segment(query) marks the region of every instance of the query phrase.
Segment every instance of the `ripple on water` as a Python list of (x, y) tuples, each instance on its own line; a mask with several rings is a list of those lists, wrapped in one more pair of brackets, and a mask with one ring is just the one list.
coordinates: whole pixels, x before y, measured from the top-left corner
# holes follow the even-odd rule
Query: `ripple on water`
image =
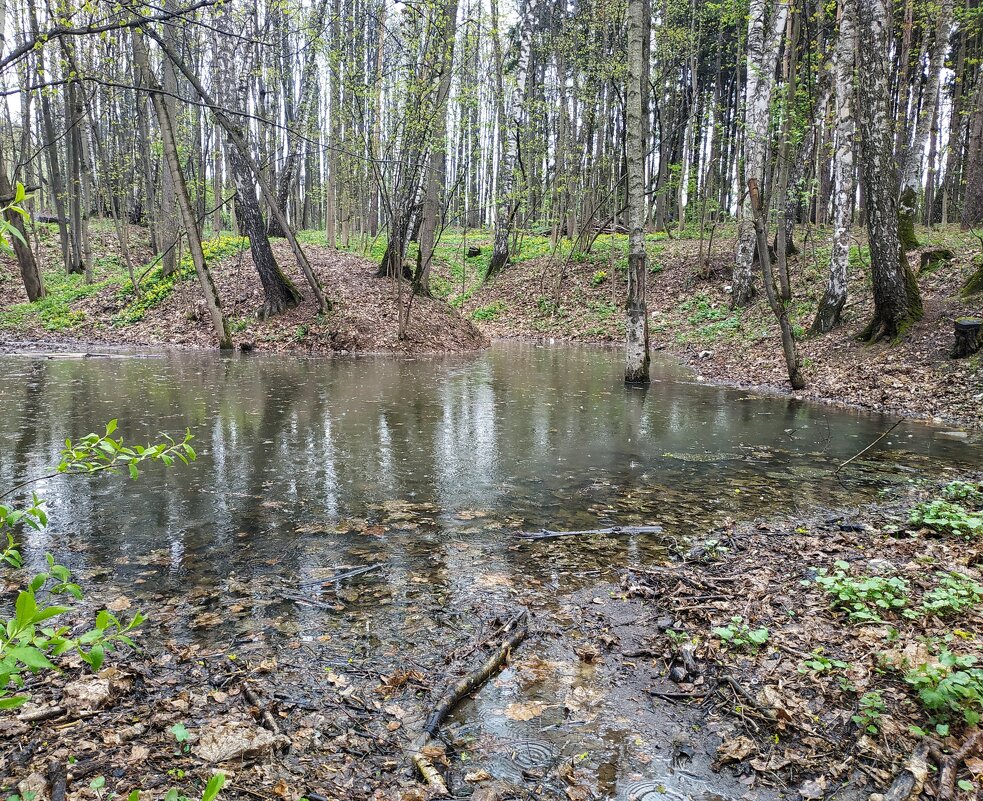
[(658, 780), (644, 780), (628, 784), (619, 797), (624, 801), (728, 801), (723, 797), (706, 789), (698, 790), (691, 788), (680, 789), (669, 786)]
[(508, 740), (503, 743), (503, 751), (511, 762), (521, 769), (532, 769), (548, 767), (554, 762), (558, 754), (556, 747), (548, 741), (527, 738)]

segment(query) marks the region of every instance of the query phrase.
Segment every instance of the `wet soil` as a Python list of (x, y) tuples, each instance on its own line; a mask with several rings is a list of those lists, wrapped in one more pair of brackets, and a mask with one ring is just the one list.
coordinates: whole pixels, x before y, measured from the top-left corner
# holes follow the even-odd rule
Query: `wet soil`
[[(902, 659), (922, 659), (955, 631), (961, 652), (980, 653), (983, 622), (978, 604), (951, 618), (910, 621), (889, 613), (880, 624), (848, 625), (810, 578), (839, 558), (864, 571), (904, 576), (921, 597), (933, 571), (956, 569), (980, 582), (983, 562), (979, 540), (948, 539), (907, 524), (907, 510), (938, 487), (897, 486), (873, 504), (720, 527), (665, 550), (662, 562), (640, 565), (629, 557), (599, 570), (564, 568), (564, 553), (591, 543), (560, 538), (513, 542), (526, 559), (558, 560), (553, 581), (528, 576), (520, 587), (475, 562), (457, 579), (470, 585), (463, 603), (437, 591), (425, 575), (406, 575), (395, 591), (375, 571), (289, 590), (276, 574), (246, 583), (229, 574), (220, 589), (232, 602), (217, 603), (219, 588), (196, 587), (183, 595), (100, 595), (98, 572), (84, 576), (91, 611), (104, 605), (124, 616), (140, 606), (152, 615), (140, 639), (141, 651), (115, 654), (97, 677), (70, 663), (62, 674), (29, 680), (30, 705), (0, 718), (0, 782), (5, 792), (38, 792), (37, 799), (50, 798), (51, 779), (67, 773), (68, 799), (93, 799), (142, 787), (152, 799), (174, 785), (192, 797), (216, 769), (229, 776), (223, 798), (423, 799), (428, 792), (409, 762), (409, 750), (424, 720), (450, 686), (495, 651), (500, 626), (520, 608), (530, 609), (530, 633), (501, 671), (458, 707), (428, 752), (456, 797), (563, 799), (680, 799), (859, 798), (888, 786), (916, 741), (908, 726), (932, 726), (901, 678)], [(758, 650), (732, 648), (712, 631), (737, 616), (771, 633)], [(389, 508), (376, 521), (382, 532), (405, 527), (428, 510), (403, 503)], [(876, 690), (885, 702), (872, 733), (854, 721), (860, 697)], [(827, 674), (800, 669), (817, 650), (850, 666)], [(953, 720), (950, 732), (937, 735), (939, 752), (953, 751), (973, 729)], [(388, 627), (361, 612), (387, 600), (393, 604)], [(970, 757), (957, 775), (972, 786), (978, 761)], [(13, 590), (18, 576), (7, 573), (5, 590)], [(458, 542), (463, 565), (471, 546)], [(152, 558), (140, 576), (155, 574)]]
[[(316, 245), (303, 246), (332, 309), (321, 315), (285, 240), (273, 240), (273, 249), (278, 263), (304, 297), (298, 306), (264, 321), (255, 315), (263, 303), (262, 292), (248, 248), (211, 266), (211, 272), (237, 349), (319, 355), (355, 353), (394, 353), (399, 354), (468, 352), (485, 348), (489, 342), (474, 325), (448, 304), (427, 297), (411, 297), (408, 288), (376, 275), (377, 265), (366, 258)], [(174, 346), (212, 349), (218, 345), (196, 280), (179, 281), (163, 301), (147, 310), (142, 320), (120, 326), (115, 318), (134, 298), (115, 284), (70, 303), (70, 312), (81, 320), (50, 332), (34, 316), (0, 334), (9, 349), (33, 342), (84, 350), (92, 346)], [(27, 301), (13, 262), (0, 257), (0, 309)], [(96, 260), (119, 257), (114, 236), (102, 235), (95, 240)], [(405, 335), (400, 339), (397, 307), (410, 310)], [(115, 267), (112, 273), (96, 267), (94, 281), (104, 281), (111, 273), (128, 287)], [(136, 241), (146, 232), (133, 226)], [(52, 263), (54, 254), (48, 253), (47, 263)]]

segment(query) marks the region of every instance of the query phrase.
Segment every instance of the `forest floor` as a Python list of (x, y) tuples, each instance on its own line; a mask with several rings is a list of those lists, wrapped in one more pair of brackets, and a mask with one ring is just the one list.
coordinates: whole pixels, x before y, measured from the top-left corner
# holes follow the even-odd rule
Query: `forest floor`
[[(868, 252), (864, 242), (851, 248), (849, 295), (841, 327), (824, 336), (807, 336), (824, 286), (830, 251), (827, 233), (813, 232), (800, 245), (802, 252), (791, 261), (794, 301), (792, 316), (808, 385), (794, 396), (954, 424), (983, 426), (983, 375), (980, 356), (956, 361), (949, 358), (955, 317), (983, 314), (983, 295), (964, 300), (958, 292), (980, 258), (983, 247), (976, 237), (954, 228), (918, 230), (923, 248), (908, 255), (917, 273), (923, 250), (944, 246), (954, 252), (953, 260), (918, 275), (925, 308), (924, 318), (898, 343), (863, 344), (854, 339), (872, 314)], [(695, 238), (667, 238), (664, 234), (648, 235), (649, 272), (647, 294), (652, 346), (682, 360), (704, 380), (768, 389), (785, 394), (790, 392), (778, 326), (763, 296), (747, 310), (730, 309), (730, 285), (734, 246), (733, 229), (718, 231), (708, 259), (706, 244)], [(600, 236), (590, 256), (538, 253), (532, 247), (502, 274), (464, 294), (463, 310), (490, 336), (621, 343), (624, 335), (623, 305), (626, 289), (625, 237)], [(549, 245), (540, 239), (540, 251)]]
[[(386, 352), (411, 353), (471, 351), (487, 346), (487, 340), (475, 325), (445, 303), (427, 298), (415, 298), (406, 338), (397, 339), (397, 314), (392, 281), (375, 277), (376, 265), (362, 257), (308, 242), (304, 249), (334, 309), (321, 315), (285, 241), (272, 240), (278, 263), (305, 297), (301, 304), (282, 315), (261, 322), (254, 313), (262, 303), (262, 293), (245, 238), (224, 235), (204, 240), (203, 247), (237, 348), (267, 351), (289, 350), (309, 354)], [(182, 255), (177, 276), (165, 278), (152, 260), (144, 229), (129, 226), (130, 248), (142, 294), (135, 296), (114, 230), (104, 222), (93, 224), (93, 283), (87, 285), (82, 276), (67, 276), (53, 265), (61, 264), (55, 227), (38, 225), (34, 240), (49, 296), (36, 304), (27, 303), (15, 261), (0, 256), (0, 336), (9, 343), (42, 342), (51, 344), (214, 347), (216, 341), (188, 253)]]
[[(58, 676), (28, 679), (29, 705), (0, 716), (0, 789), (50, 800), (54, 784), (67, 782), (67, 799), (100, 799), (141, 787), (152, 800), (174, 786), (191, 797), (216, 770), (228, 775), (224, 799), (423, 801), (428, 795), (409, 758), (423, 722), (452, 685), (498, 650), (503, 625), (515, 608), (529, 608), (528, 636), (512, 648), (507, 666), (477, 693), (492, 702), (467, 701), (426, 750), (455, 795), (491, 801), (512, 798), (582, 801), (613, 796), (634, 801), (662, 799), (867, 799), (910, 769), (914, 786), (937, 799), (969, 801), (983, 785), (983, 743), (975, 724), (983, 707), (983, 671), (973, 663), (983, 649), (983, 513), (983, 484), (899, 485), (872, 505), (720, 527), (687, 543), (653, 569), (614, 564), (571, 593), (528, 584), (511, 589), (511, 611), (479, 600), (469, 612), (471, 624), (440, 642), (412, 622), (447, 613), (414, 602), (398, 650), (365, 647), (369, 632), (356, 625), (322, 628), (380, 600), (380, 585), (370, 572), (296, 601), (320, 609), (321, 629), (294, 610), (274, 621), (282, 637), (267, 640), (259, 618), (244, 638), (222, 635), (228, 620), (286, 602), (278, 585), (248, 585), (228, 579), (237, 602), (216, 610), (212, 589), (158, 598), (139, 641), (144, 651), (113, 654), (95, 677), (77, 664)], [(499, 742), (476, 729), (476, 717), (525, 722), (529, 738)], [(963, 511), (942, 523), (938, 513), (913, 523), (912, 512), (945, 496)], [(384, 530), (427, 510), (400, 503), (368, 523)], [(99, 597), (97, 584), (89, 603), (129, 615), (143, 602), (127, 596)], [(564, 539), (544, 539), (517, 546), (549, 551), (569, 547)], [(195, 643), (179, 636), (178, 620), (208, 635)], [(602, 733), (594, 749), (578, 744), (587, 729)]]
[[(513, 263), (500, 276), (484, 281), (491, 248), (487, 232), (446, 231), (437, 249), (431, 284), (434, 298), (414, 298), (407, 338), (398, 341), (393, 282), (373, 276), (386, 242), (382, 238), (357, 244), (348, 251), (326, 249), (322, 231), (300, 233), (334, 311), (320, 316), (309, 296), (298, 308), (266, 322), (254, 317), (262, 298), (244, 240), (229, 236), (206, 239), (206, 250), (237, 347), (316, 354), (363, 352), (421, 353), (476, 350), (487, 345), (487, 337), (531, 338), (547, 342), (568, 340), (621, 344), (627, 260), (624, 235), (600, 235), (589, 253), (572, 252), (568, 242), (554, 249), (546, 236), (525, 235)], [(918, 274), (926, 316), (900, 342), (865, 345), (855, 339), (872, 312), (868, 248), (859, 240), (851, 250), (849, 298), (840, 328), (825, 336), (807, 336), (823, 286), (830, 252), (827, 231), (799, 232), (801, 252), (791, 263), (795, 301), (791, 310), (808, 386), (794, 396), (957, 425), (983, 426), (983, 380), (980, 356), (951, 361), (953, 319), (963, 315), (983, 315), (983, 296), (961, 299), (958, 290), (981, 257), (978, 238), (954, 228), (918, 230), (924, 248), (949, 247), (955, 258)], [(789, 390), (777, 325), (763, 297), (745, 310), (731, 310), (729, 293), (734, 237), (733, 227), (719, 229), (710, 248), (693, 234), (647, 236), (650, 271), (647, 294), (653, 347), (689, 365), (701, 380), (734, 384), (787, 394)], [(113, 230), (102, 222), (95, 229), (93, 285), (50, 268), (45, 275), (50, 297), (38, 304), (26, 304), (14, 263), (0, 258), (0, 333), (8, 343), (28, 342), (212, 347), (215, 341), (186, 254), (177, 280), (161, 277), (159, 267), (141, 268), (143, 295), (135, 298)], [(43, 265), (57, 264), (57, 237), (52, 226), (38, 226), (36, 241)], [(144, 230), (129, 228), (134, 262), (152, 264)], [(303, 292), (305, 288), (285, 242), (274, 241), (277, 259)], [(917, 271), (923, 250), (908, 255)], [(472, 246), (481, 252), (468, 258)]]

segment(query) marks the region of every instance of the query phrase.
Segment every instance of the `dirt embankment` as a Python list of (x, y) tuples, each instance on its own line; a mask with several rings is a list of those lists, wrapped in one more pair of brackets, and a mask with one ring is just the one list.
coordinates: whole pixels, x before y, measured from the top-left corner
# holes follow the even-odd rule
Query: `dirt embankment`
[[(829, 253), (824, 241), (806, 243), (791, 265), (794, 287), (793, 317), (808, 387), (795, 396), (920, 418), (974, 426), (983, 426), (983, 376), (979, 357), (950, 360), (955, 317), (983, 314), (983, 296), (961, 299), (958, 292), (971, 271), (980, 246), (973, 238), (955, 231), (922, 232), (923, 242), (952, 248), (954, 259), (918, 276), (926, 315), (900, 343), (862, 344), (855, 337), (872, 315), (868, 252), (854, 248), (851, 257), (849, 295), (841, 326), (827, 336), (807, 336), (824, 286)], [(652, 345), (680, 359), (707, 380), (790, 392), (776, 321), (762, 298), (749, 309), (731, 310), (729, 296), (734, 240), (718, 236), (709, 260), (702, 258), (698, 240), (649, 240), (648, 299)], [(589, 258), (544, 257), (516, 264), (472, 294), (463, 307), (489, 336), (620, 343), (624, 335), (622, 306), (626, 291), (623, 246), (617, 240), (607, 253), (603, 239)], [(908, 255), (917, 271), (922, 250)]]
[[(475, 325), (443, 301), (419, 297), (413, 300), (406, 337), (399, 339), (395, 287), (389, 279), (375, 277), (376, 265), (368, 259), (317, 245), (305, 244), (305, 251), (333, 309), (321, 316), (285, 241), (274, 241), (273, 248), (279, 264), (305, 297), (301, 304), (286, 313), (261, 322), (255, 313), (262, 303), (262, 290), (248, 249), (229, 238), (216, 247), (210, 267), (237, 348), (329, 355), (335, 353), (426, 353), (470, 351), (487, 347), (488, 341)], [(216, 339), (190, 263), (183, 266), (183, 279), (169, 285), (159, 277), (159, 270), (149, 272), (143, 283), (145, 300), (136, 299), (120, 262), (115, 236), (96, 236), (95, 285), (85, 286), (80, 277), (67, 277), (51, 270), (45, 274), (50, 293), (37, 312), (28, 307), (15, 263), (0, 259), (0, 337), (9, 342), (72, 342), (109, 345), (169, 345), (206, 348), (216, 347)], [(43, 264), (55, 265), (58, 261), (50, 232), (39, 242)], [(148, 248), (139, 246), (140, 229), (135, 229), (135, 258), (150, 257)]]

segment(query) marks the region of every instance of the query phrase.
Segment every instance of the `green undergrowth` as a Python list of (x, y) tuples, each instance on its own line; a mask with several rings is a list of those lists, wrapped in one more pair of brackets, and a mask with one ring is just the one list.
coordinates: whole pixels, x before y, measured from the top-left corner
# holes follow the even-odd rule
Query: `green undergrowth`
[[(153, 268), (141, 284), (142, 295), (136, 298), (130, 286), (121, 287), (117, 295), (117, 300), (126, 304), (112, 319), (113, 326), (123, 326), (139, 322), (149, 310), (158, 306), (170, 295), (178, 284), (195, 278), (195, 269), (190, 253), (186, 253), (180, 260), (177, 271), (166, 277), (160, 264)], [(249, 242), (247, 238), (223, 234), (215, 238), (201, 241), (206, 263), (210, 267), (222, 260), (238, 253), (248, 247)]]
[(0, 328), (11, 330), (23, 329), (36, 321), (46, 330), (54, 332), (67, 331), (87, 320), (84, 311), (71, 309), (73, 303), (96, 294), (108, 286), (114, 285), (116, 281), (112, 278), (86, 285), (84, 275), (69, 275), (61, 271), (44, 275), (45, 288), (47, 293), (44, 298), (33, 303), (26, 302), (13, 305), (0, 312)]
[[(83, 309), (74, 308), (79, 302), (111, 288), (115, 288), (115, 302), (123, 308), (112, 317), (113, 326), (124, 326), (141, 320), (148, 310), (163, 302), (179, 282), (194, 279), (195, 273), (190, 254), (183, 255), (176, 274), (164, 278), (160, 265), (153, 267), (141, 283), (143, 294), (140, 298), (135, 297), (125, 265), (117, 254), (107, 254), (94, 257), (93, 270), (98, 280), (86, 284), (84, 275), (69, 275), (59, 268), (43, 273), (46, 297), (33, 303), (18, 303), (0, 310), (0, 329), (14, 331), (27, 329), (37, 324), (49, 332), (68, 332), (82, 324), (91, 325), (95, 324)], [(202, 242), (206, 260), (210, 266), (241, 251), (248, 246), (248, 239), (224, 234)], [(47, 225), (39, 234), (42, 239), (54, 236)], [(145, 268), (141, 267), (136, 270), (138, 276)]]

